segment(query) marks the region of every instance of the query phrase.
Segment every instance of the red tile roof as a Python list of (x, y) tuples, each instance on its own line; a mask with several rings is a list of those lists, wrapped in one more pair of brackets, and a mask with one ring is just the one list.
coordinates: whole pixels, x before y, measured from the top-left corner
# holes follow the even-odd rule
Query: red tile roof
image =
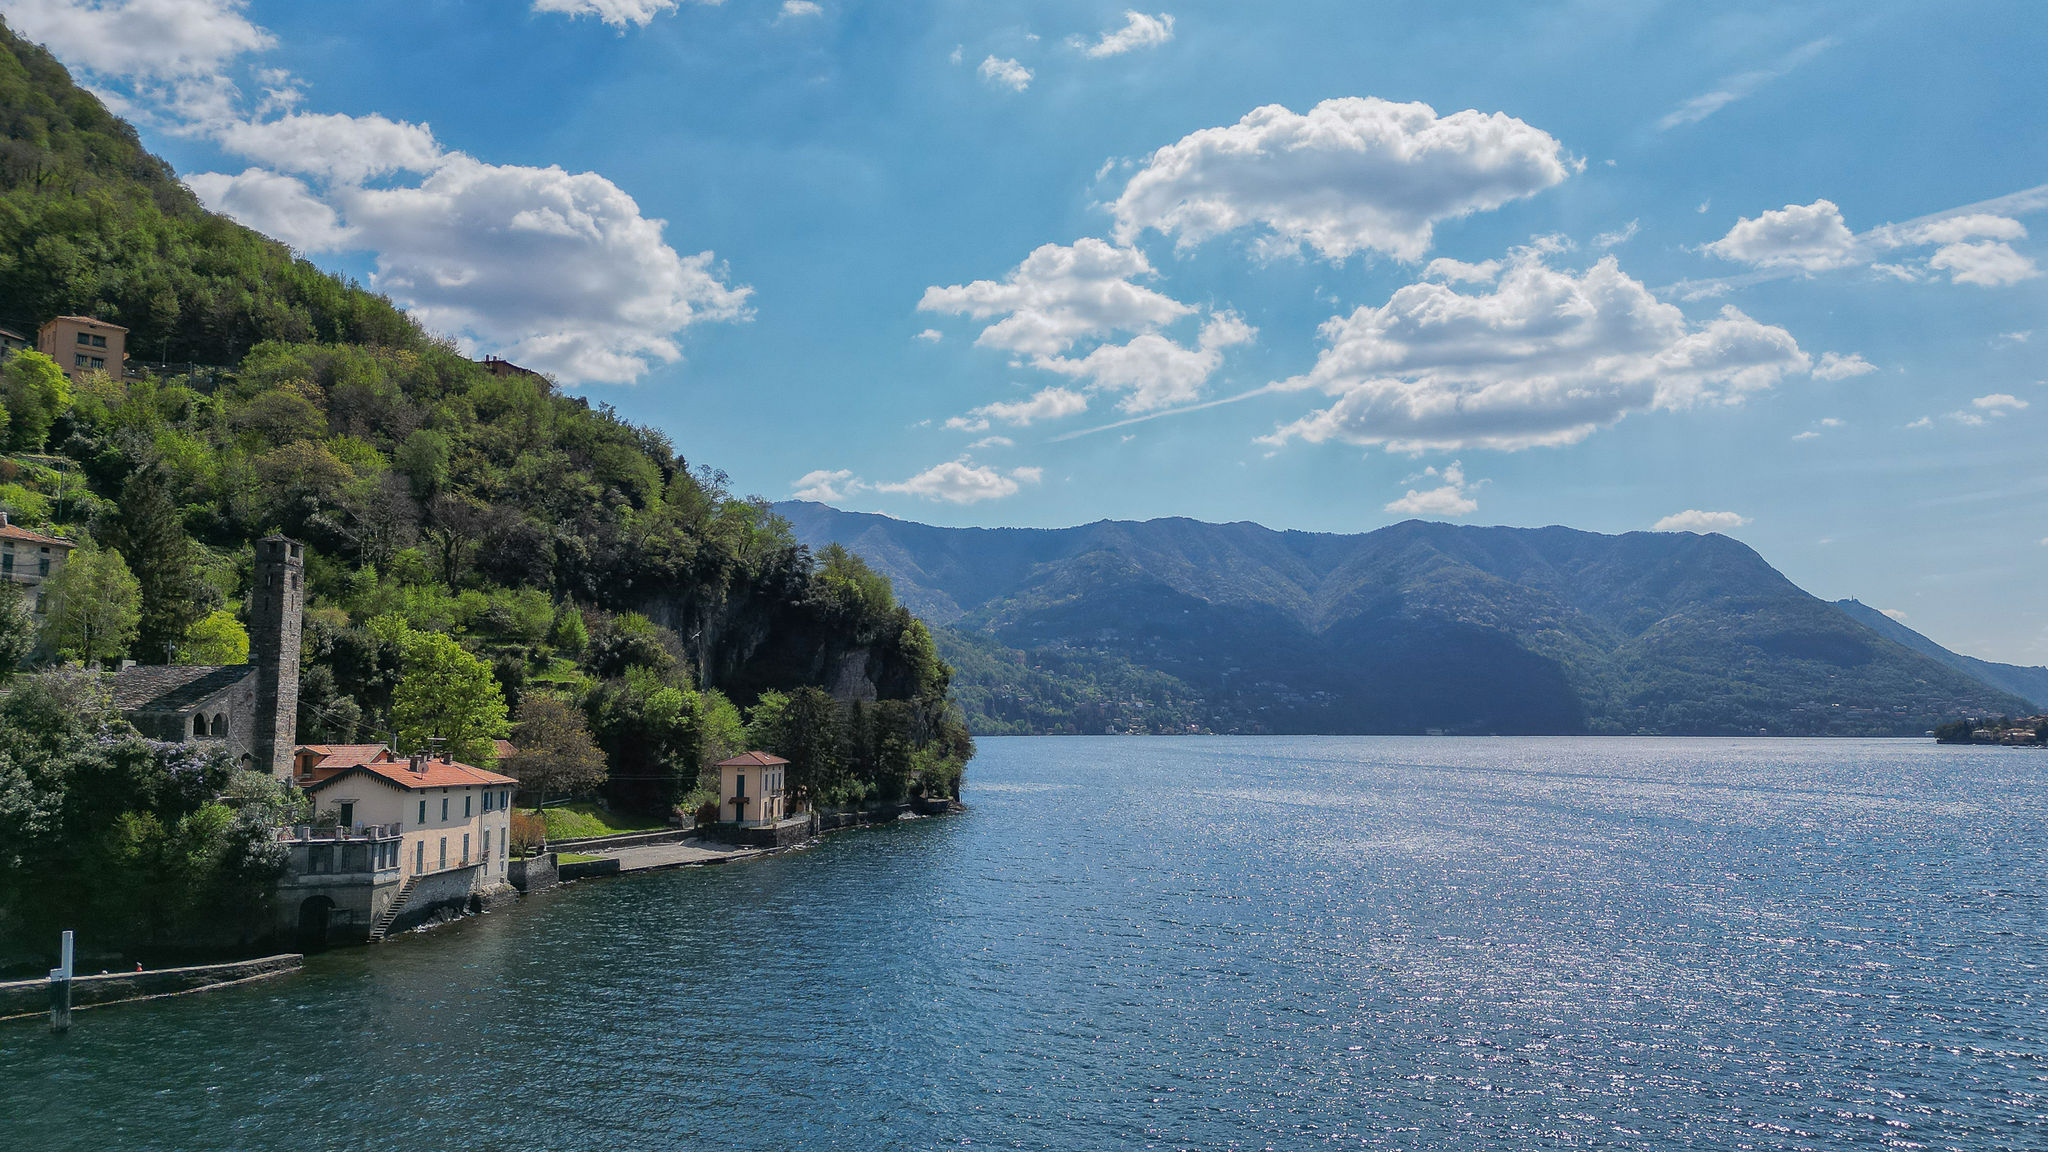
[(504, 785), (517, 785), (517, 779), (457, 762), (445, 760), (425, 760), (420, 771), (413, 771), (410, 760), (393, 760), (347, 766), (306, 786), (308, 792), (318, 790), (343, 777), (359, 772), (370, 774), (404, 789), (419, 790), (438, 788)]
[(717, 763), (717, 767), (749, 767), (787, 765), (790, 761), (759, 751), (750, 751)]
[(0, 539), (7, 539), (42, 545), (57, 546), (69, 549), (76, 547), (72, 543), (63, 539), (45, 535), (9, 524), (0, 524)]

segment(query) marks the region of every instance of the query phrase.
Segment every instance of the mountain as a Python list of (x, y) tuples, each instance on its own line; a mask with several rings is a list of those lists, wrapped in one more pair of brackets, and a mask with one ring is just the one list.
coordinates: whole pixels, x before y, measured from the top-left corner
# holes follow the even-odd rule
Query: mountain
[(1305, 732), (1918, 734), (1949, 715), (2025, 711), (2025, 701), (1878, 632), (1798, 588), (1746, 546), (1725, 536), (1642, 532), (1610, 536), (1561, 528), (1488, 528), (1410, 521), (1360, 535), (1309, 533), (1179, 519), (1098, 523), (1066, 529), (944, 529), (796, 501), (775, 506), (806, 545), (842, 544), (891, 578), (904, 602), (935, 624), (942, 653), (960, 669), (954, 687), (981, 731), (1187, 730)]
[(1876, 632), (1995, 688), (2022, 698), (2036, 710), (2048, 710), (2048, 667), (2012, 665), (1987, 661), (1953, 652), (1880, 611), (1853, 599), (1834, 602), (1838, 608)]

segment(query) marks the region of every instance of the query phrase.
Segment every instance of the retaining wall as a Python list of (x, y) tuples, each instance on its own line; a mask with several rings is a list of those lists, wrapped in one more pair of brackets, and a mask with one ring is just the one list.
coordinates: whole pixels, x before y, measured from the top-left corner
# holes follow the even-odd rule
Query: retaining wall
[[(72, 1005), (77, 1008), (202, 991), (295, 970), (303, 964), (302, 954), (281, 954), (253, 960), (189, 967), (75, 976), (72, 982)], [(48, 978), (28, 980), (0, 983), (0, 1020), (49, 1014)]]
[(618, 874), (623, 863), (616, 857), (596, 860), (562, 863), (557, 866), (557, 875), (561, 882)]
[(524, 859), (509, 860), (507, 868), (507, 881), (521, 893), (530, 894), (548, 889), (559, 883), (557, 853), (550, 852), (541, 856)]

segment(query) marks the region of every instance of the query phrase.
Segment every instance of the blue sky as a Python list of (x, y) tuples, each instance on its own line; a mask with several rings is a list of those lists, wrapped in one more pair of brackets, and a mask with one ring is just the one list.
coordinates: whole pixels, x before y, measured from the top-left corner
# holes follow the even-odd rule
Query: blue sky
[(2048, 467), (2048, 276), (2047, 11), (2040, 4), (1786, 3), (978, 3), (605, 0), (364, 0), (346, 5), (195, 0), (0, 0), (0, 10), (115, 102), (206, 200), (403, 302), (474, 352), (499, 352), (671, 434), (686, 457), (727, 470), (738, 489), (947, 524), (1040, 525), (1172, 515), (1357, 532), (1416, 515), (1470, 523), (1727, 530), (1819, 596), (1857, 596), (1961, 651), (2015, 662), (2048, 663)]

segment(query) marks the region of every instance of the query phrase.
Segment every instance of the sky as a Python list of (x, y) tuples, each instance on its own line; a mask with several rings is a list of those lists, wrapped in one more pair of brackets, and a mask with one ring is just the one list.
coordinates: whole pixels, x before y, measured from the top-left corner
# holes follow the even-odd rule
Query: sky
[(500, 354), (669, 434), (689, 461), (725, 470), (736, 490), (948, 525), (1048, 525), (1169, 516), (1353, 533), (1416, 517), (1480, 524), (1727, 532), (1817, 596), (1859, 598), (1960, 652), (2019, 663), (2048, 663), (2048, 276), (2048, 7), (2037, 3), (1323, 2), (767, 0), (352, 0), (0, 0), (0, 11), (130, 119), (205, 202), (388, 295), (475, 355)]

